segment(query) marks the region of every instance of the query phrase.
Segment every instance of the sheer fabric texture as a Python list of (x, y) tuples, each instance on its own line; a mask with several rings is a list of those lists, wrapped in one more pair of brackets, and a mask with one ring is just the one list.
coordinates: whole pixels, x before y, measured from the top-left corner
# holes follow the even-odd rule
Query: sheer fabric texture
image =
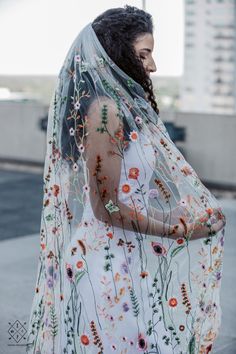
[(35, 291), (29, 323), (27, 352), (41, 354), (59, 354), (63, 353), (92, 354), (116, 352), (120, 354), (144, 353), (181, 354), (185, 353), (198, 354), (209, 353), (219, 330), (221, 314), (219, 299), (224, 238), (224, 228), (214, 235), (194, 240), (187, 229), (181, 238), (170, 234), (170, 226), (181, 223), (185, 226), (198, 220), (203, 224), (207, 222), (209, 227), (214, 223), (213, 209), (220, 207), (218, 201), (204, 185), (170, 138), (163, 123), (146, 99), (145, 93), (141, 86), (121, 70), (107, 55), (97, 38), (91, 24), (87, 24), (79, 34), (70, 48), (60, 72), (49, 112), (43, 191), (44, 195), (40, 231), (40, 253)]

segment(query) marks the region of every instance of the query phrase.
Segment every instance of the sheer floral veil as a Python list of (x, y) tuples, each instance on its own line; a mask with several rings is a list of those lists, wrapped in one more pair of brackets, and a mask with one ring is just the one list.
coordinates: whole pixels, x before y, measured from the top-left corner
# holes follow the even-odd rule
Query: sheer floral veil
[[(134, 212), (130, 214), (134, 232), (139, 232), (139, 223), (143, 217), (153, 219), (160, 215), (160, 221), (168, 225), (176, 223), (180, 218), (184, 225), (219, 207), (218, 201), (202, 183), (196, 173), (172, 141), (160, 117), (153, 109), (147, 100), (144, 89), (117, 66), (107, 54), (98, 39), (90, 22), (81, 31), (70, 48), (60, 72), (49, 111), (47, 134), (47, 148), (44, 171), (43, 204), (41, 217), (40, 240), (41, 247), (34, 301), (31, 316), (31, 323), (35, 323), (35, 330), (29, 332), (28, 342), (33, 343), (37, 334), (37, 330), (49, 311), (62, 312), (64, 292), (66, 262), (64, 256), (72, 239), (76, 237), (88, 211), (93, 210), (95, 216), (110, 227), (118, 227), (113, 222), (122, 210), (118, 202), (122, 200)], [(112, 180), (111, 171), (117, 179), (121, 173), (121, 165), (127, 183), (118, 186), (114, 194), (109, 194), (108, 185), (115, 186)], [(130, 149), (135, 149), (140, 168), (135, 165), (126, 171)], [(101, 143), (108, 138), (110, 145), (101, 158), (100, 149), (97, 153), (93, 146), (108, 146)], [(94, 132), (90, 131), (92, 113), (97, 111), (98, 123)], [(135, 207), (135, 200), (129, 200), (131, 190), (137, 187), (138, 208)], [(116, 117), (117, 129), (112, 132), (110, 120), (111, 113)], [(152, 163), (148, 160), (144, 151), (144, 145), (152, 150)], [(151, 177), (147, 189), (139, 181), (140, 175), (143, 179)], [(88, 158), (94, 162), (94, 171), (87, 164)], [(112, 162), (118, 155), (120, 159), (120, 166)], [(89, 137), (90, 133), (97, 138), (92, 141)], [(147, 234), (142, 233), (142, 237), (151, 237)], [(92, 176), (96, 183), (90, 183)], [(53, 275), (49, 272), (53, 268)], [(83, 247), (82, 242), (78, 247)], [(102, 210), (100, 216), (98, 210)]]

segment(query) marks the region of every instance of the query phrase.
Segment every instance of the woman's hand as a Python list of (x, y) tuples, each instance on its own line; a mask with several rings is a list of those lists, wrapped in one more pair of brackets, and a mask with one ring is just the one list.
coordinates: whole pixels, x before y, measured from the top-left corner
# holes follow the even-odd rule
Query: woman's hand
[(197, 219), (194, 223), (185, 223), (183, 219), (180, 218), (180, 223), (174, 226), (170, 234), (172, 237), (170, 238), (176, 238), (180, 237), (189, 238), (189, 240), (194, 240), (211, 236), (213, 236), (223, 228), (226, 224), (226, 220), (225, 216), (222, 212), (221, 208), (216, 209), (212, 209), (210, 214), (206, 213), (202, 216)]

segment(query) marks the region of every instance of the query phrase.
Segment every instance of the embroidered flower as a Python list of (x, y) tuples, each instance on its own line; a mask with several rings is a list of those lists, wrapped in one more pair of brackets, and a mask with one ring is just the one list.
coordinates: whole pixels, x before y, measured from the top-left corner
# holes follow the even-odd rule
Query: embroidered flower
[(53, 286), (53, 280), (54, 279), (50, 278), (47, 280), (47, 284), (49, 288), (52, 288)]
[(159, 256), (164, 256), (168, 253), (167, 252), (165, 248), (161, 243), (155, 242), (151, 242), (151, 243), (153, 250), (154, 254), (158, 255)]
[(88, 184), (85, 184), (83, 187), (83, 191), (86, 193), (88, 193), (90, 190), (90, 188)]
[(187, 166), (184, 166), (181, 170), (182, 173), (186, 176), (193, 174), (192, 173), (192, 171), (190, 167), (186, 165)]
[(75, 54), (75, 62), (79, 63), (81, 61), (81, 57), (78, 53), (76, 56)]
[(138, 124), (142, 124), (143, 121), (141, 117), (137, 116), (135, 118), (135, 122)]
[(55, 235), (59, 235), (59, 228), (57, 227), (53, 227), (52, 229), (52, 233)]
[(66, 264), (66, 270), (67, 276), (70, 281), (72, 281), (73, 277), (73, 273), (72, 266), (68, 264)]
[(158, 197), (159, 195), (159, 193), (157, 189), (150, 189), (149, 192), (149, 198), (153, 199)]
[(69, 130), (70, 136), (74, 136), (75, 135), (75, 131), (73, 127), (72, 126)]
[(82, 270), (84, 266), (83, 260), (82, 262), (81, 260), (76, 263), (76, 267), (80, 270)]
[(84, 148), (83, 144), (80, 144), (78, 148), (81, 153), (84, 152), (85, 148)]
[(121, 265), (121, 270), (122, 274), (128, 274), (128, 266), (126, 262), (123, 262)]
[(184, 207), (188, 206), (187, 205), (187, 204), (186, 200), (182, 198), (179, 202), (178, 204)]
[(89, 345), (90, 341), (89, 342), (89, 338), (86, 334), (82, 334), (80, 338), (82, 344), (86, 346)]
[(213, 209), (212, 208), (208, 208), (207, 210), (206, 208), (206, 213), (210, 216), (214, 215), (213, 214)]
[(55, 197), (57, 197), (59, 193), (60, 189), (59, 185), (54, 184), (52, 188), (52, 192)]
[(106, 234), (107, 236), (108, 237), (111, 239), (113, 239), (113, 233), (112, 232), (109, 232)]
[(124, 302), (126, 303), (123, 303), (122, 308), (123, 306), (123, 311), (126, 312), (130, 311), (129, 310), (129, 308), (128, 303)]
[(180, 245), (184, 243), (184, 239), (183, 238), (179, 238), (175, 241), (178, 242), (176, 243)]
[(79, 110), (80, 106), (80, 104), (78, 100), (74, 105), (74, 108), (77, 110)]
[(136, 142), (138, 138), (138, 133), (134, 130), (129, 134), (129, 139), (130, 137), (131, 141)]
[(42, 250), (44, 250), (46, 248), (46, 244), (44, 243), (39, 244), (41, 245)]
[(77, 164), (75, 162), (73, 165), (73, 169), (76, 173), (77, 172), (79, 168)]
[(121, 190), (122, 188), (122, 192), (126, 194), (130, 193), (131, 189), (131, 187), (128, 183), (124, 183), (126, 184), (123, 184)]
[(174, 297), (173, 297), (169, 299), (168, 303), (170, 307), (176, 307), (178, 303), (177, 299)]
[(147, 349), (147, 342), (143, 334), (139, 334), (138, 339), (137, 347), (139, 351), (143, 351)]
[(140, 274), (141, 277), (144, 278), (148, 276), (148, 272), (144, 271), (143, 270)]
[(139, 175), (139, 169), (135, 167), (129, 169), (129, 173), (128, 178), (133, 179), (137, 179)]

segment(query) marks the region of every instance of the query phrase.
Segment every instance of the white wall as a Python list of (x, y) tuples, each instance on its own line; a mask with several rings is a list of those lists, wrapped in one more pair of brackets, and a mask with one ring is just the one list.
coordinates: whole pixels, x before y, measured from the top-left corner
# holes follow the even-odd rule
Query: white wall
[[(196, 171), (201, 179), (215, 183), (231, 185), (236, 187), (236, 115), (229, 115), (203, 114), (182, 112), (174, 113), (161, 112), (160, 116), (163, 121), (173, 121), (178, 126), (186, 126), (186, 141), (183, 143), (176, 143), (184, 149), (184, 154), (187, 160), (193, 167)], [(46, 150), (46, 134), (38, 128), (39, 119), (47, 114), (48, 107), (45, 108), (40, 102), (34, 101), (27, 101), (25, 102), (0, 102), (0, 159), (5, 158), (39, 162), (43, 163)]]
[(39, 119), (43, 117), (47, 113), (47, 109), (39, 101), (15, 101), (0, 101), (0, 158), (17, 159), (27, 161), (43, 162), (46, 150), (46, 137), (45, 132), (41, 131), (39, 127)]
[(201, 114), (188, 112), (180, 112), (169, 115), (167, 112), (161, 114), (162, 121), (173, 121), (178, 126), (186, 126), (186, 142), (177, 144), (183, 148), (185, 157), (203, 180), (215, 183), (231, 185), (236, 187), (236, 115)]

